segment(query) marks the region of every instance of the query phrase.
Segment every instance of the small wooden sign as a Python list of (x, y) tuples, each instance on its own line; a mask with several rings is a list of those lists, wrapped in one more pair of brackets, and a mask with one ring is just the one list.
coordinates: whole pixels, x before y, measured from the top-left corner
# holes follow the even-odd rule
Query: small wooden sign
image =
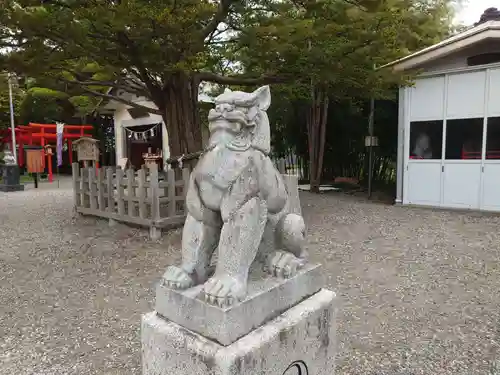
[(99, 141), (92, 138), (83, 137), (73, 142), (76, 147), (78, 161), (99, 161), (99, 150), (98, 143)]
[(368, 147), (374, 147), (378, 146), (378, 137), (376, 136), (366, 136), (365, 139), (365, 146)]

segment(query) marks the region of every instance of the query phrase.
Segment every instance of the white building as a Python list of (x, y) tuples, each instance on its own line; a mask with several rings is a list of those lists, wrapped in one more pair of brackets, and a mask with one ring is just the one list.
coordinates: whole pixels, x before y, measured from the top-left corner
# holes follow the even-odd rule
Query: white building
[[(143, 163), (142, 154), (147, 152), (150, 147), (154, 153), (158, 150), (162, 151), (164, 168), (166, 167), (165, 162), (170, 156), (168, 133), (164, 122), (162, 116), (132, 107), (123, 103), (112, 100), (97, 110), (101, 113), (109, 113), (113, 115), (114, 122), (116, 159), (117, 163), (126, 158), (135, 167), (140, 167)], [(123, 90), (118, 90), (117, 95), (125, 100), (133, 102), (149, 108), (157, 109), (156, 105), (151, 101), (143, 97), (139, 97)], [(201, 93), (198, 98), (200, 102), (211, 102), (213, 101), (207, 94)], [(204, 137), (206, 137), (206, 132), (202, 132)]]
[(500, 16), (490, 9), (484, 14), (490, 19), (472, 28), (430, 47), (388, 65), (398, 71), (411, 71), (418, 70), (419, 74), (414, 86), (401, 88), (399, 95), (399, 127), (398, 134), (397, 193), (396, 202), (402, 204), (495, 211), (500, 211)]

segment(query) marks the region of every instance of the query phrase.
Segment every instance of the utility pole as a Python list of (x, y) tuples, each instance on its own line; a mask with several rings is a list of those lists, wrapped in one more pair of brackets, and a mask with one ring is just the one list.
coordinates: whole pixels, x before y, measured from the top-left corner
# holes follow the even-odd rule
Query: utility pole
[(18, 159), (17, 158), (16, 142), (15, 127), (14, 111), (13, 100), (12, 86), (11, 79), (11, 75), (12, 74), (8, 73), (8, 80), (9, 94), (10, 116), (11, 128), (12, 146), (13, 150), (11, 150), (17, 166)]

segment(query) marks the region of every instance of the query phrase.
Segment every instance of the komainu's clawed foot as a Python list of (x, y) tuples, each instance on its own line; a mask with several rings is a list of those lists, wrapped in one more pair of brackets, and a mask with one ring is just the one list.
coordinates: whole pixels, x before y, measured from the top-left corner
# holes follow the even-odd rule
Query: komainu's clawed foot
[(226, 307), (236, 303), (244, 298), (246, 294), (246, 284), (237, 279), (237, 278), (226, 275), (214, 276), (207, 281), (203, 287), (202, 296), (208, 303), (222, 307)]
[(164, 284), (168, 287), (178, 289), (186, 289), (191, 287), (195, 284), (193, 279), (186, 271), (179, 267), (173, 266), (169, 266), (164, 273), (163, 278)]
[(266, 268), (269, 273), (275, 277), (288, 278), (295, 276), (298, 270), (303, 267), (306, 262), (306, 260), (302, 258), (299, 258), (292, 254), (288, 252), (282, 251), (276, 251), (268, 256), (266, 264)]

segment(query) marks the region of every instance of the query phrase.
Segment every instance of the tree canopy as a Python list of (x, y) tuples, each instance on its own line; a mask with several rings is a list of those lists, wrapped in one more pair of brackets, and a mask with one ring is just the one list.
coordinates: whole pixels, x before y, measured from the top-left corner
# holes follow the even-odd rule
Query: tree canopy
[(251, 85), (286, 82), (294, 84), (293, 89), (301, 94), (307, 93), (311, 82), (323, 89), (334, 90), (335, 96), (382, 93), (388, 85), (402, 78), (373, 68), (440, 38), (449, 32), (451, 0), (269, 0), (261, 1), (219, 0), (42, 0), (4, 0), (0, 18), (0, 47), (7, 51), (0, 60), (0, 65), (4, 69), (74, 87), (86, 94), (115, 100), (134, 107), (139, 105), (115, 95), (121, 89), (153, 101), (157, 108), (149, 111), (163, 115), (169, 134), (170, 149), (174, 157), (201, 149), (201, 133), (196, 109), (199, 84), (204, 81), (225, 85)]

